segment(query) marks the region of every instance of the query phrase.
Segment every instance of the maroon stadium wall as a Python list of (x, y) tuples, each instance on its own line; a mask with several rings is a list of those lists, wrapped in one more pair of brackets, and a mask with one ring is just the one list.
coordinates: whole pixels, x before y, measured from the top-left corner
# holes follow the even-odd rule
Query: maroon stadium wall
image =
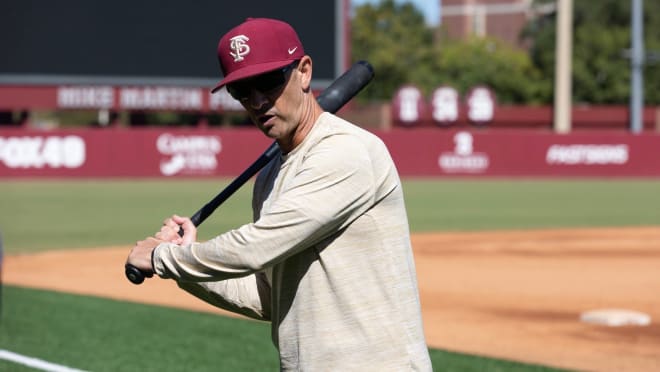
[[(396, 128), (388, 131), (376, 132), (388, 146), (402, 176), (445, 177), (518, 176), (605, 177), (660, 177), (660, 134), (651, 132), (637, 135), (618, 131), (578, 131), (564, 136), (547, 131), (525, 130), (492, 130), (482, 129), (464, 130), (429, 128), (406, 129)], [(269, 140), (254, 128), (234, 129), (212, 129), (122, 128), (63, 130), (46, 131), (18, 128), (0, 130), (0, 178), (29, 177), (197, 177), (236, 176), (257, 158), (270, 144)]]

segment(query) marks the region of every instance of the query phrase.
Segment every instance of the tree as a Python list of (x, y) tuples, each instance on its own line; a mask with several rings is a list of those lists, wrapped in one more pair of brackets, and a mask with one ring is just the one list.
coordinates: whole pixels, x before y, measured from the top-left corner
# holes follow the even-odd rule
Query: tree
[(397, 4), (392, 0), (386, 0), (376, 5), (366, 4), (356, 8), (351, 27), (351, 56), (354, 62), (358, 60), (367, 60), (373, 65), (376, 72), (376, 78), (360, 96), (369, 99), (384, 99), (389, 100), (397, 88), (406, 83), (410, 83), (416, 69), (424, 68), (428, 62), (433, 42), (432, 30), (425, 25), (423, 14), (411, 4)]
[(376, 78), (358, 99), (390, 100), (398, 88), (405, 84), (417, 85), (427, 95), (440, 85), (450, 85), (462, 93), (477, 85), (486, 85), (495, 91), (500, 103), (535, 103), (547, 101), (551, 98), (551, 81), (542, 81), (542, 75), (531, 62), (526, 52), (515, 49), (494, 39), (474, 39), (467, 41), (454, 41), (441, 44), (434, 42), (433, 29), (426, 27), (422, 13), (410, 4), (396, 5), (393, 0), (386, 0), (376, 5), (366, 4), (356, 8), (351, 31), (352, 60), (367, 59), (376, 69)]
[[(630, 0), (605, 0), (597, 1), (575, 0), (573, 22), (573, 101), (600, 104), (627, 104), (630, 96), (630, 60), (625, 57), (626, 51), (631, 48), (630, 35), (631, 26), (630, 21), (631, 15)], [(534, 21), (527, 25), (523, 36), (529, 38), (532, 44), (530, 52), (533, 63), (542, 73), (545, 79), (554, 80), (555, 58), (555, 14)], [(660, 32), (660, 2), (646, 0), (644, 4), (644, 29), (646, 50), (660, 50), (660, 41), (657, 36)], [(660, 64), (647, 64), (645, 71), (645, 100), (647, 104), (660, 104)]]
[(549, 81), (543, 80), (540, 71), (535, 68), (526, 52), (516, 49), (502, 41), (491, 38), (472, 38), (466, 41), (451, 41), (435, 49), (436, 56), (434, 65), (435, 73), (427, 76), (426, 87), (433, 88), (441, 84), (446, 84), (454, 87), (460, 92), (464, 93), (476, 85), (486, 85), (494, 91), (499, 103), (534, 104), (545, 102), (551, 94), (552, 86)]

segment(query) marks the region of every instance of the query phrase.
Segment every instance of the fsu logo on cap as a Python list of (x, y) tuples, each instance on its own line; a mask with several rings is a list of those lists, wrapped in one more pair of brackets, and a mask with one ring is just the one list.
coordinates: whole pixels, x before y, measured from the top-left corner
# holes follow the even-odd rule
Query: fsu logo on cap
[(285, 67), (294, 61), (303, 58), (305, 54), (303, 47), (295, 31), (288, 23), (274, 19), (264, 18), (248, 18), (245, 22), (235, 27), (223, 35), (218, 44), (217, 55), (224, 78), (212, 89), (213, 93), (227, 84)]
[(244, 35), (238, 35), (230, 39), (230, 49), (234, 52), (230, 52), (230, 55), (234, 57), (234, 62), (239, 62), (243, 60), (245, 55), (249, 54), (251, 48), (245, 43), (250, 39)]

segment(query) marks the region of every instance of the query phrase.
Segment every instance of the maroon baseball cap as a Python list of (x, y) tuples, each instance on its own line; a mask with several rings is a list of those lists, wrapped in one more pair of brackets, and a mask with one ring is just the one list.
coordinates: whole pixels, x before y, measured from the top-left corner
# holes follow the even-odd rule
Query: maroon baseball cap
[(215, 92), (223, 86), (232, 82), (250, 77), (281, 68), (301, 58), (306, 54), (296, 32), (289, 24), (279, 20), (266, 18), (248, 18), (245, 22), (237, 26), (224, 35), (218, 44), (217, 55), (224, 78), (211, 91)]

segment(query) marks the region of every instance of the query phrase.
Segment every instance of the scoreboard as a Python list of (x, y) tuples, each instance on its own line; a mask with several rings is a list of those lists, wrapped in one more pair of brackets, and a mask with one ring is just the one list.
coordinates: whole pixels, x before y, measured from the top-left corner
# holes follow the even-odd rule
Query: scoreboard
[(325, 87), (348, 67), (345, 29), (348, 7), (348, 0), (311, 1), (307, 0), (246, 0), (236, 1), (200, 0), (192, 2), (168, 0), (61, 0), (57, 1), (35, 0), (2, 0), (0, 7), (0, 85), (51, 85), (172, 86), (211, 87), (221, 79), (221, 73), (216, 55), (217, 43), (223, 34), (249, 17), (263, 17), (276, 18), (289, 22), (297, 31), (308, 53), (314, 60), (314, 86)]

